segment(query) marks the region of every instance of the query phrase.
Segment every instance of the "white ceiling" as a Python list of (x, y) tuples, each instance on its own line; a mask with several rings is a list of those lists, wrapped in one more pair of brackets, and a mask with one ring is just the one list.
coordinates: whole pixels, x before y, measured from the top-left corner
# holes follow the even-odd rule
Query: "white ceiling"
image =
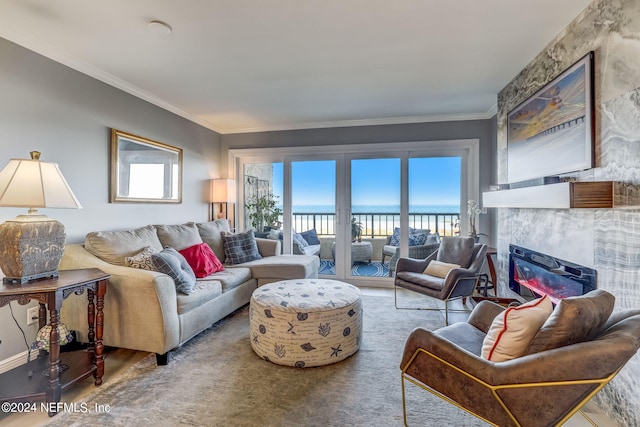
[[(186, 0), (120, 0), (98, 1), (76, 0), (1, 0), (0, 5), (0, 36), (140, 97), (221, 133), (353, 125), (489, 118), (495, 113), (496, 94), (592, 1), (588, 0)], [(174, 30), (170, 35), (157, 34), (146, 25), (151, 19), (168, 22)]]

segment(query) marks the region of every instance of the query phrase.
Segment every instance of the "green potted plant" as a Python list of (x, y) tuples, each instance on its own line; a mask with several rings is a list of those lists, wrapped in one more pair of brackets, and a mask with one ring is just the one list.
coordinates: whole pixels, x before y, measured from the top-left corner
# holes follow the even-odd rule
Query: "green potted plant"
[(246, 207), (249, 213), (248, 215), (252, 225), (258, 232), (263, 232), (277, 226), (282, 210), (276, 206), (278, 197), (270, 193), (268, 194), (257, 198), (252, 202), (247, 204)]
[(358, 242), (360, 242), (362, 237), (363, 228), (363, 224), (356, 219), (355, 217), (352, 217), (351, 223), (351, 227), (352, 241), (358, 240)]

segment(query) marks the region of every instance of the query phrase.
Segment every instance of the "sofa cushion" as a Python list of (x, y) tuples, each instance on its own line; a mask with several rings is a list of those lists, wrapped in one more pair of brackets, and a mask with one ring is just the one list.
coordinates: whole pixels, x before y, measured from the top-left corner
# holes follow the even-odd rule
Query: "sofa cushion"
[(203, 278), (213, 273), (224, 270), (223, 266), (212, 250), (209, 245), (203, 242), (181, 250), (178, 252), (183, 255), (188, 263), (192, 268), (197, 278)]
[(145, 270), (156, 271), (153, 262), (151, 255), (159, 252), (152, 247), (148, 246), (141, 251), (137, 254), (130, 257), (125, 257), (125, 262), (126, 266), (134, 268), (144, 269)]
[(194, 222), (190, 222), (182, 225), (155, 225), (158, 237), (164, 248), (166, 246), (172, 247), (178, 251), (182, 249), (190, 247), (204, 242), (203, 241)]
[(420, 286), (429, 289), (440, 292), (444, 286), (444, 278), (439, 277), (430, 275), (423, 273), (408, 271), (401, 271), (396, 273), (396, 277), (405, 281), (406, 282)]
[(196, 281), (196, 276), (184, 257), (173, 248), (168, 247), (156, 254), (151, 254), (156, 271), (163, 273), (171, 277), (175, 281), (176, 290), (185, 294), (192, 294)]
[(387, 255), (393, 255), (397, 252), (395, 251), (400, 249), (399, 246), (388, 245), (384, 245), (383, 248), (383, 253)]
[(84, 245), (85, 249), (95, 256), (113, 265), (126, 266), (125, 258), (136, 255), (146, 247), (151, 247), (159, 252), (163, 247), (157, 235), (156, 228), (151, 225), (136, 229), (123, 231), (108, 231), (92, 232), (87, 234)]
[(302, 255), (308, 255), (313, 256), (313, 255), (317, 256), (320, 252), (321, 250), (321, 246), (322, 245), (319, 244), (315, 245), (308, 245), (307, 247), (301, 248), (300, 249), (302, 253)]
[(483, 340), (485, 336), (483, 332), (467, 322), (459, 322), (433, 331), (434, 335), (439, 336), (453, 343), (471, 353), (477, 356), (481, 355)]
[(223, 233), (222, 237), (223, 237), (225, 257), (226, 262), (230, 264), (239, 264), (263, 258), (262, 257), (258, 250), (253, 230), (249, 230), (248, 232), (234, 234), (228, 233)]
[(435, 260), (432, 260), (427, 266), (424, 271), (424, 274), (435, 276), (441, 278), (445, 278), (451, 269), (460, 268), (460, 265), (457, 264), (447, 263)]
[(225, 219), (219, 219), (215, 221), (203, 223), (197, 223), (196, 226), (203, 241), (208, 244), (221, 262), (226, 262), (224, 248), (224, 244), (222, 236), (222, 232), (231, 233), (229, 221)]
[(296, 255), (287, 254), (273, 257), (267, 257), (254, 261), (243, 263), (241, 267), (247, 267), (251, 269), (252, 275), (256, 279), (269, 278), (274, 278), (279, 280), (309, 278), (317, 278), (319, 266), (319, 258), (316, 256)]
[(441, 241), (437, 256), (437, 260), (443, 262), (457, 264), (464, 268), (468, 268), (471, 262), (475, 243), (474, 239), (470, 237), (445, 237)]
[(525, 354), (530, 354), (576, 343), (592, 340), (602, 329), (613, 310), (615, 299), (613, 295), (605, 291), (598, 289), (581, 296), (564, 298), (556, 307), (552, 314), (532, 340), (526, 350)]
[(217, 272), (204, 278), (196, 280), (199, 281), (215, 280), (220, 282), (222, 286), (222, 291), (225, 292), (236, 287), (249, 280), (252, 279), (251, 269), (238, 266), (239, 267), (227, 268), (223, 271)]
[(222, 289), (221, 282), (214, 280), (198, 280), (196, 283), (191, 294), (186, 295), (181, 293), (177, 294), (177, 309), (179, 315), (190, 311), (208, 302), (222, 294)]
[(510, 307), (496, 316), (491, 325), (483, 341), (482, 348), (482, 357), (493, 362), (507, 361), (522, 356), (535, 335), (551, 314), (553, 307), (549, 298), (546, 294), (543, 298), (536, 299), (517, 307)]

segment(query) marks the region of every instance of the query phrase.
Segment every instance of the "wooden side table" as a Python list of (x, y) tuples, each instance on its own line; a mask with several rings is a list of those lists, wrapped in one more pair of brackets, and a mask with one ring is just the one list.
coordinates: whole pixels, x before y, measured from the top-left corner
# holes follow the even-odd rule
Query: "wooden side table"
[[(27, 284), (0, 284), (0, 307), (7, 305), (13, 300), (24, 306), (31, 300), (36, 300), (40, 303), (39, 316), (39, 324), (40, 328), (46, 325), (46, 308), (50, 316), (49, 323), (51, 327), (49, 357), (40, 357), (0, 375), (0, 402), (20, 402), (46, 399), (49, 417), (55, 415), (62, 390), (93, 374), (96, 386), (101, 385), (104, 372), (103, 341), (102, 343), (104, 319), (103, 311), (107, 280), (110, 276), (98, 269), (88, 269), (59, 271), (59, 277), (35, 281)], [(86, 290), (88, 300), (88, 349), (64, 354), (64, 363), (69, 367), (62, 372), (61, 365), (58, 326), (60, 318), (60, 311), (63, 300), (73, 293), (80, 295)]]

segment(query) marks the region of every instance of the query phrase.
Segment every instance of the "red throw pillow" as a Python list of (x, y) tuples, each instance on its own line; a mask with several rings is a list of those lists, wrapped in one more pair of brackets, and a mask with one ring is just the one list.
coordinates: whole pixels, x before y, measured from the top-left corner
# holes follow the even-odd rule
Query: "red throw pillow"
[(200, 243), (178, 251), (186, 258), (187, 262), (192, 268), (197, 278), (202, 278), (219, 271), (223, 271), (224, 269), (223, 265), (212, 250), (207, 243)]

